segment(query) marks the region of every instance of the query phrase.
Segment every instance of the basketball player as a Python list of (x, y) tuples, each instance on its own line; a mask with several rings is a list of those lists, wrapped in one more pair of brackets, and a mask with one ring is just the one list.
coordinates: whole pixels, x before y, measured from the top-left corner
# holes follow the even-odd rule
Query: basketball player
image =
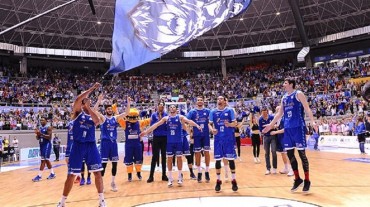
[(167, 165), (169, 176), (168, 187), (172, 187), (173, 183), (172, 170), (172, 164), (173, 158), (176, 154), (177, 159), (178, 177), (178, 186), (182, 186), (183, 182), (182, 173), (182, 163), (183, 145), (182, 128), (182, 124), (185, 123), (189, 124), (190, 126), (194, 126), (198, 128), (198, 130), (203, 130), (200, 126), (194, 122), (188, 119), (184, 116), (177, 113), (177, 107), (174, 105), (170, 105), (169, 109), (170, 113), (169, 115), (164, 117), (158, 122), (150, 127), (146, 130), (141, 133), (140, 136), (146, 135), (161, 125), (165, 123), (167, 124), (167, 144), (166, 148), (167, 160)]
[(220, 192), (222, 182), (220, 177), (221, 171), (221, 160), (224, 158), (228, 160), (231, 172), (232, 178), (232, 190), (237, 192), (238, 188), (235, 173), (235, 160), (237, 156), (234, 145), (235, 143), (234, 133), (234, 129), (237, 125), (235, 117), (234, 110), (230, 108), (226, 107), (227, 102), (225, 97), (219, 96), (217, 99), (217, 108), (211, 111), (209, 116), (210, 128), (211, 131), (214, 135), (214, 158), (216, 161), (215, 167), (216, 169), (217, 180), (215, 188), (216, 192)]
[[(67, 145), (65, 155), (65, 159), (67, 165), (69, 162), (70, 151), (72, 147), (73, 143), (73, 121), (69, 121), (71, 122), (68, 122), (67, 126), (68, 130), (67, 137)], [(81, 179), (80, 176), (76, 176), (76, 180), (73, 182), (76, 184), (80, 184)]]
[(92, 108), (90, 108), (91, 101), (87, 98), (91, 92), (100, 87), (100, 83), (95, 83), (92, 87), (78, 96), (77, 97), (73, 105), (73, 111), (71, 117), (73, 121), (73, 146), (71, 149), (68, 170), (68, 175), (65, 183), (61, 200), (57, 206), (60, 207), (64, 207), (67, 198), (72, 188), (75, 176), (80, 174), (83, 159), (85, 159), (89, 172), (93, 172), (95, 177), (95, 183), (99, 196), (99, 207), (105, 207), (106, 205), (104, 198), (103, 187), (103, 182), (101, 174), (102, 169), (101, 159), (96, 145), (95, 132), (95, 126), (99, 124), (99, 117)]
[(67, 139), (67, 145), (65, 155), (65, 160), (67, 165), (69, 162), (70, 151), (73, 144), (73, 121), (69, 121), (71, 122), (68, 122), (67, 126), (68, 130)]
[(50, 161), (50, 157), (52, 145), (51, 143), (52, 133), (52, 127), (48, 125), (47, 124), (46, 118), (42, 117), (40, 121), (41, 125), (38, 129), (35, 130), (36, 135), (36, 139), (39, 141), (40, 149), (41, 162), (39, 172), (37, 176), (31, 180), (34, 182), (37, 182), (42, 180), (42, 174), (44, 169), (46, 165), (50, 171), (50, 176), (46, 179), (54, 179), (56, 176), (54, 172)]
[[(283, 139), (284, 147), (287, 152), (295, 177), (294, 183), (291, 191), (294, 192), (304, 183), (303, 192), (307, 193), (309, 192), (311, 183), (309, 177), (309, 163), (305, 152), (306, 144), (305, 132), (306, 132), (305, 116), (304, 111), (308, 114), (311, 124), (317, 132), (317, 126), (314, 120), (314, 118), (305, 96), (301, 91), (295, 89), (296, 83), (294, 79), (287, 78), (284, 82), (283, 86), (286, 92), (282, 99), (281, 103), (281, 107), (270, 124), (267, 124), (263, 130), (263, 132), (267, 132), (273, 128), (276, 122), (284, 115), (284, 137)], [(301, 159), (305, 176), (304, 182), (300, 177), (298, 169), (298, 164), (294, 152), (295, 147), (296, 148)]]
[(196, 108), (191, 110), (186, 117), (201, 126), (202, 130), (198, 130), (197, 128), (193, 128), (194, 147), (195, 159), (195, 164), (198, 170), (198, 174), (197, 179), (198, 183), (202, 183), (202, 178), (201, 157), (201, 151), (204, 150), (204, 154), (206, 167), (205, 172), (205, 179), (207, 183), (210, 181), (209, 171), (210, 159), (210, 153), (209, 155), (210, 147), (209, 124), (209, 118), (210, 110), (204, 107), (204, 100), (203, 96), (197, 96)]
[[(197, 179), (193, 171), (194, 152), (192, 151), (194, 150), (193, 143), (193, 138), (192, 140), (191, 135), (192, 137), (190, 127), (185, 124), (182, 125), (183, 131), (182, 135), (183, 137), (183, 154), (185, 157), (187, 161), (188, 166), (190, 173), (190, 179)], [(188, 142), (188, 138), (189, 136), (189, 140)], [(191, 143), (189, 146), (189, 142)]]
[(103, 98), (103, 94), (100, 94), (94, 108), (95, 112), (99, 115), (100, 120), (101, 140), (100, 151), (102, 162), (103, 169), (101, 175), (104, 176), (106, 167), (109, 159), (112, 163), (112, 171), (111, 169), (112, 174), (111, 189), (113, 192), (117, 192), (117, 187), (115, 181), (115, 177), (117, 173), (117, 163), (119, 159), (118, 152), (117, 138), (117, 134), (118, 120), (124, 118), (129, 113), (130, 109), (131, 100), (128, 96), (127, 101), (127, 105), (125, 113), (120, 114), (114, 116), (113, 107), (108, 105), (105, 110), (106, 115), (104, 116), (97, 110)]
[[(278, 131), (271, 131), (270, 135), (275, 135), (277, 136), (276, 145), (276, 151), (281, 153), (282, 158), (284, 165), (284, 169), (280, 171), (280, 174), (287, 174), (287, 176), (293, 176), (294, 174), (290, 164), (290, 162), (288, 162), (288, 159), (286, 150), (284, 148), (283, 137), (284, 139), (284, 115), (281, 120), (279, 120), (276, 126), (277, 130)], [(277, 106), (275, 111), (279, 111), (280, 107), (281, 106)]]

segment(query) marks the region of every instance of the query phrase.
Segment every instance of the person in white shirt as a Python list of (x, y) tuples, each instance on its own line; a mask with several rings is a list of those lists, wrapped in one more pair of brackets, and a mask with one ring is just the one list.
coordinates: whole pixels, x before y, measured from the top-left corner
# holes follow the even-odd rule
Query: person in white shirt
[(15, 136), (12, 142), (12, 146), (15, 148), (18, 148), (19, 141), (18, 140)]

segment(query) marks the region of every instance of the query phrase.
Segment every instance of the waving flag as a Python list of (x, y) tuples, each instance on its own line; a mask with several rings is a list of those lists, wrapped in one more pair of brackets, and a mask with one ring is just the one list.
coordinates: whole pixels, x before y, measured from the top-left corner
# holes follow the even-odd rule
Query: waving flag
[(211, 29), (217, 26), (224, 21), (239, 14), (247, 8), (250, 4), (252, 0), (116, 0), (114, 29), (112, 41), (113, 50), (111, 60), (111, 66), (108, 73), (117, 73), (127, 71), (157, 58), (181, 46), (195, 38), (200, 36)]

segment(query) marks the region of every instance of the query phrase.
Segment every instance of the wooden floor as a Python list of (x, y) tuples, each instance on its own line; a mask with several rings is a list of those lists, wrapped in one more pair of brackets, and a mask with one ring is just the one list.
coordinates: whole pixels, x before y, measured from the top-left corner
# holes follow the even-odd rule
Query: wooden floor
[[(280, 198), (305, 202), (322, 206), (370, 206), (370, 164), (346, 161), (345, 158), (370, 158), (368, 155), (357, 155), (333, 153), (318, 151), (308, 151), (311, 172), (310, 176), (312, 183), (311, 193), (307, 195), (300, 193), (290, 193), (293, 178), (281, 174), (264, 176), (265, 168), (263, 152), (261, 156), (262, 164), (254, 164), (251, 153), (251, 147), (245, 145), (242, 149), (242, 161), (237, 161), (237, 179), (239, 187), (238, 192), (232, 192), (230, 183), (223, 183), (221, 193), (215, 193), (214, 189), (215, 181), (215, 170), (211, 168), (211, 183), (199, 183), (188, 179), (190, 173), (184, 172), (185, 179), (183, 187), (168, 188), (166, 182), (160, 181), (160, 173), (156, 171), (155, 182), (149, 184), (145, 182), (150, 172), (143, 172), (143, 181), (135, 180), (131, 183), (127, 182), (127, 177), (124, 165), (120, 162), (117, 176), (118, 192), (110, 192), (110, 165), (108, 165), (108, 172), (104, 182), (106, 203), (111, 207), (122, 206), (133, 206), (144, 203), (181, 198), (216, 196), (256, 196)], [(30, 171), (33, 167), (8, 172), (0, 173), (0, 206), (8, 207), (55, 206), (60, 199), (66, 175), (66, 164), (55, 169), (58, 178), (51, 180), (44, 179), (40, 182), (34, 184), (31, 180), (37, 173), (37, 171)], [(95, 185), (81, 187), (75, 184), (67, 201), (67, 206), (97, 206), (98, 200)], [(282, 166), (281, 156), (278, 155), (279, 170)], [(150, 157), (145, 156), (145, 164), (148, 165)], [(42, 178), (46, 178), (49, 173), (45, 171)], [(57, 163), (64, 164), (64, 160)]]

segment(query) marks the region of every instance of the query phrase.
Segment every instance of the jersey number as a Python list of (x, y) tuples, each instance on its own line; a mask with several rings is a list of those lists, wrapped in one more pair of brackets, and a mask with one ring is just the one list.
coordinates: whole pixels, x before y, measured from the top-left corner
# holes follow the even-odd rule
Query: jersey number
[(82, 137), (85, 138), (86, 138), (87, 132), (88, 131), (83, 131), (83, 133)]
[(220, 132), (224, 132), (224, 126), (220, 126)]
[(171, 130), (170, 133), (170, 135), (175, 135), (175, 130)]

